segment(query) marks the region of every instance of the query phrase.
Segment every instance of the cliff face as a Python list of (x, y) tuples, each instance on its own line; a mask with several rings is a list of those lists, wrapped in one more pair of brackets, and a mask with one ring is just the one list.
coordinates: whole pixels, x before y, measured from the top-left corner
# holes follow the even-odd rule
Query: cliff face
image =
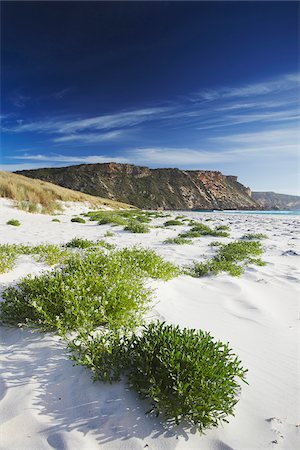
[(278, 194), (273, 192), (253, 192), (253, 199), (259, 204), (262, 209), (271, 210), (300, 210), (300, 197), (298, 196), (282, 194)]
[(53, 168), (19, 171), (22, 175), (52, 182), (59, 185), (94, 195), (108, 198), (128, 203), (144, 209), (172, 209), (176, 210), (187, 209), (258, 209), (257, 205), (250, 195), (251, 191), (237, 181), (237, 176), (225, 176), (221, 172), (196, 170), (197, 171), (185, 171), (177, 169), (150, 169), (146, 167), (137, 166), (126, 164), (106, 163), (102, 164), (79, 165), (60, 168)]

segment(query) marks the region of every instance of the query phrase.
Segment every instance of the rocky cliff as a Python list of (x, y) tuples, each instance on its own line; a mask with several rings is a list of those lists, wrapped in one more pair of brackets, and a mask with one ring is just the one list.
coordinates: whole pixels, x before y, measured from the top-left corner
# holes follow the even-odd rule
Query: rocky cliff
[(236, 176), (226, 176), (217, 171), (206, 171), (202, 170), (186, 171), (175, 169), (156, 169), (126, 164), (106, 163), (104, 164), (94, 164), (80, 165), (58, 168), (52, 168), (18, 171), (23, 175), (33, 178), (37, 178), (79, 191), (128, 203), (144, 209), (168, 209), (181, 210), (190, 209), (194, 210), (201, 209), (257, 209), (258, 205), (251, 197), (251, 190), (239, 183)]
[(272, 192), (253, 192), (253, 199), (259, 204), (262, 209), (269, 210), (300, 210), (300, 197), (292, 195), (280, 194)]

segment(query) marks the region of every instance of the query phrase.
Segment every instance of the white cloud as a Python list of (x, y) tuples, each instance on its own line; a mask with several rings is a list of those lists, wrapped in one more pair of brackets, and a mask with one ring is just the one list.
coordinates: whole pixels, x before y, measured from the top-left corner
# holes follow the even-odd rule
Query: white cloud
[(202, 98), (206, 100), (214, 100), (222, 98), (228, 99), (233, 98), (242, 98), (257, 97), (264, 96), (268, 94), (274, 94), (283, 92), (299, 88), (300, 80), (299, 74), (285, 74), (287, 75), (280, 76), (274, 79), (268, 80), (263, 82), (250, 84), (242, 86), (234, 87), (220, 87), (219, 89), (211, 90), (202, 90), (197, 93), (196, 97)]
[(17, 157), (13, 157), (12, 159), (24, 160), (37, 161), (46, 161), (50, 162), (50, 161), (58, 163), (62, 162), (65, 163), (77, 163), (86, 164), (90, 163), (91, 164), (109, 162), (114, 162), (127, 163), (129, 162), (127, 158), (121, 156), (119, 157), (114, 157), (103, 155), (76, 156), (70, 155), (66, 155), (56, 154), (52, 153), (48, 155), (46, 154), (34, 154), (36, 155), (26, 153)]
[(111, 132), (99, 134), (99, 133), (77, 134), (72, 134), (55, 138), (52, 140), (55, 142), (71, 142), (90, 143), (94, 143), (106, 141), (115, 140), (120, 137), (123, 133), (121, 130), (117, 130)]
[(130, 127), (146, 121), (153, 120), (160, 114), (167, 111), (170, 108), (162, 107), (156, 108), (148, 108), (106, 115), (97, 116), (85, 119), (65, 120), (60, 119), (54, 120), (46, 120), (35, 122), (24, 123), (19, 125), (4, 129), (4, 131), (21, 132), (38, 132), (58, 134), (67, 134), (85, 131), (100, 130), (104, 130), (116, 128)]

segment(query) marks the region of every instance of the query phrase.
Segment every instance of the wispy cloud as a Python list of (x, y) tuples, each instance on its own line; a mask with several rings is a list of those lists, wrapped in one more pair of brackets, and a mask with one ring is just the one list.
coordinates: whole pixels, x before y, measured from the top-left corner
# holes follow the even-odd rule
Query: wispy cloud
[(12, 159), (25, 160), (36, 161), (40, 161), (60, 163), (74, 163), (78, 164), (88, 163), (93, 164), (97, 163), (112, 162), (127, 163), (130, 161), (126, 158), (121, 156), (119, 157), (112, 157), (108, 155), (94, 155), (82, 156), (64, 155), (52, 153), (50, 154), (32, 154), (26, 153), (22, 155), (17, 157), (13, 157)]
[(46, 120), (34, 122), (24, 123), (18, 126), (8, 128), (4, 131), (23, 132), (39, 132), (61, 134), (66, 134), (92, 130), (105, 130), (115, 128), (130, 127), (141, 123), (147, 121), (155, 119), (157, 115), (168, 110), (168, 108), (160, 107), (156, 108), (149, 108), (106, 115), (97, 116), (84, 119), (58, 120)]
[(10, 96), (10, 100), (13, 105), (14, 106), (18, 108), (23, 108), (27, 105), (25, 104), (32, 98), (29, 96), (27, 96), (17, 92), (15, 92)]
[(99, 134), (99, 133), (77, 134), (73, 134), (67, 135), (53, 139), (53, 141), (58, 143), (61, 142), (65, 143), (66, 142), (92, 143), (94, 143), (106, 141), (115, 140), (120, 137), (123, 133), (123, 131), (121, 130), (116, 130), (118, 131), (114, 131), (106, 133)]
[(195, 94), (196, 98), (202, 98), (205, 100), (214, 100), (222, 98), (244, 98), (257, 97), (264, 96), (268, 94), (274, 94), (288, 91), (299, 87), (300, 79), (299, 74), (288, 74), (277, 78), (258, 83), (249, 84), (237, 87), (220, 87), (219, 89), (211, 90), (202, 90)]
[[(288, 74), (266, 81), (242, 86), (222, 87), (213, 90), (205, 89), (187, 97), (180, 97), (172, 103), (88, 117), (56, 117), (33, 121), (28, 121), (21, 117), (4, 120), (3, 132), (18, 135), (29, 133), (36, 137), (41, 135), (44, 141), (54, 148), (75, 145), (79, 146), (100, 144), (108, 142), (122, 144), (122, 148), (129, 147), (130, 135), (144, 143), (147, 139), (147, 148), (162, 147), (167, 148), (171, 147), (177, 139), (183, 148), (202, 148), (206, 153), (215, 150), (205, 140), (216, 130), (217, 134), (234, 135), (239, 131), (248, 131), (250, 125), (253, 131), (273, 130), (275, 124), (278, 128), (295, 126), (300, 117), (300, 111), (298, 101), (300, 83), (299, 74)], [(209, 158), (204, 152), (202, 158)], [(65, 95), (63, 90), (60, 95)]]

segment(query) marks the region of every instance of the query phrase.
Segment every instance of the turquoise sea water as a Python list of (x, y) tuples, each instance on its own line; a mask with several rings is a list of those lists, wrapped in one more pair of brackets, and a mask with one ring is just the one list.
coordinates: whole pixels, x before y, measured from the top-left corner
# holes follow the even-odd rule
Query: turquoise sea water
[(208, 211), (198, 210), (194, 212), (208, 212), (215, 213), (236, 214), (246, 214), (267, 215), (296, 215), (296, 216), (300, 215), (300, 210), (283, 211), (275, 210), (274, 211), (268, 210), (251, 211), (239, 210), (233, 210), (213, 211)]

